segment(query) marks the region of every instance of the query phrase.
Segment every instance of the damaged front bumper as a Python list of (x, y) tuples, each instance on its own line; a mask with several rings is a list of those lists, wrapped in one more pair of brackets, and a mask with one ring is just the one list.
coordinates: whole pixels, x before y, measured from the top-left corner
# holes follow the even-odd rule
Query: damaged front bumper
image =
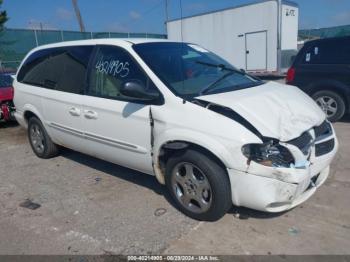
[[(322, 185), (328, 177), (330, 168), (330, 164), (336, 154), (338, 147), (338, 142), (333, 130), (332, 135), (316, 142), (303, 166), (293, 167), (289, 168), (271, 167), (261, 165), (252, 161), (249, 165), (246, 171), (241, 171), (233, 169), (228, 169), (229, 179), (230, 177), (233, 204), (237, 206), (242, 206), (262, 211), (271, 212), (281, 212), (292, 208), (302, 203), (314, 194), (318, 187)], [(333, 141), (332, 149), (327, 151), (327, 153), (320, 155), (317, 150), (324, 145), (328, 145), (329, 141)]]

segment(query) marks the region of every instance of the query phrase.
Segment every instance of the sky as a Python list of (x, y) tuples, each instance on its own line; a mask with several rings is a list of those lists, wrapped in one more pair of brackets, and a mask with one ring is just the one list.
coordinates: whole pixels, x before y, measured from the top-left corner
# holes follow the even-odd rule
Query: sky
[[(165, 27), (164, 23), (166, 15), (165, 0), (77, 0), (84, 22), (87, 31), (135, 32), (150, 33), (165, 33)], [(79, 30), (71, 0), (4, 0), (1, 9), (6, 10), (10, 18), (5, 27), (12, 28), (27, 28), (67, 30)], [(350, 0), (294, 0), (299, 6), (300, 13), (299, 22), (299, 29), (317, 28), (350, 24)], [(253, 2), (255, 0), (182, 0), (182, 15), (187, 16)], [(172, 19), (181, 17), (180, 0), (168, 0), (168, 18)]]

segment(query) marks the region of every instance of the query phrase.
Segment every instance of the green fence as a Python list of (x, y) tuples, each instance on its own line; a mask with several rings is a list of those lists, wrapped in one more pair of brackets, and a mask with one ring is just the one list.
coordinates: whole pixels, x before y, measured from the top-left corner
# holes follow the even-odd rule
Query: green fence
[(0, 70), (5, 71), (11, 71), (16, 70), (18, 66), (26, 54), (32, 49), (37, 46), (56, 42), (77, 40), (105, 38), (159, 38), (163, 39), (167, 36), (160, 34), (138, 33), (127, 33), (105, 32), (86, 32), (68, 31), (46, 30), (13, 29), (6, 29), (0, 33)]
[(313, 29), (309, 29), (299, 30), (299, 40), (308, 40), (318, 38), (327, 38), (334, 37), (349, 36), (350, 34), (350, 25), (343, 25), (345, 26), (340, 26), (325, 28)]

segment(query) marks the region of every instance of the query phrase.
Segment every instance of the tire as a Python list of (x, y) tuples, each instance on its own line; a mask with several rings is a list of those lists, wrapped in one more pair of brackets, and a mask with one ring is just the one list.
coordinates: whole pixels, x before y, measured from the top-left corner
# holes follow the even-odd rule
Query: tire
[(188, 216), (197, 220), (210, 221), (215, 221), (224, 216), (232, 205), (231, 191), (230, 182), (226, 170), (217, 163), (214, 159), (204, 152), (189, 148), (186, 150), (172, 155), (166, 164), (166, 175), (165, 179), (166, 185), (179, 210)]
[(31, 117), (29, 120), (28, 127), (28, 138), (32, 149), (35, 154), (40, 158), (46, 159), (51, 158), (57, 155), (58, 153), (58, 146), (54, 144), (49, 136), (46, 131), (44, 127), (39, 119), (35, 117)]
[(340, 119), (344, 116), (346, 108), (344, 99), (337, 93), (329, 90), (323, 90), (316, 92), (312, 97), (325, 113), (326, 114), (329, 121), (334, 122), (338, 121)]

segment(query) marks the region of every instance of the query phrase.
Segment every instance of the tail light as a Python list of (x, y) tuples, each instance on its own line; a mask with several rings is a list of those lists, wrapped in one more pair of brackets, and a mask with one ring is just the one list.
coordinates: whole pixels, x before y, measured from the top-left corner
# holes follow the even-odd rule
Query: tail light
[(293, 82), (295, 77), (295, 68), (291, 67), (291, 69), (290, 67), (287, 73), (286, 80), (286, 82), (287, 84)]

